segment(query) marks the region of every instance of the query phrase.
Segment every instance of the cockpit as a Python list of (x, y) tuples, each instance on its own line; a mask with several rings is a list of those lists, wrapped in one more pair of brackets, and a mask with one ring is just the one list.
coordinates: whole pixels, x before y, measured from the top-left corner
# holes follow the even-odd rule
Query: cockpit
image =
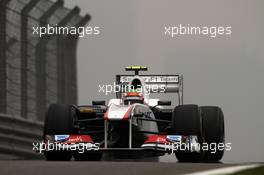
[(143, 93), (133, 92), (127, 92), (123, 98), (123, 99), (125, 105), (135, 104), (133, 103), (138, 103), (143, 104), (144, 102), (144, 98), (142, 94)]
[(123, 93), (123, 101), (125, 105), (127, 105), (137, 103), (143, 104), (144, 102), (144, 96), (142, 90), (142, 84), (140, 79), (136, 78), (132, 80), (131, 84), (130, 84), (127, 92)]

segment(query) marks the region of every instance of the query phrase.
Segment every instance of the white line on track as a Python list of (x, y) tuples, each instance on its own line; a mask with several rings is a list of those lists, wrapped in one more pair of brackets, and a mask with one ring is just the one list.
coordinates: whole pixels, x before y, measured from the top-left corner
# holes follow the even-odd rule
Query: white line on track
[(244, 170), (254, 168), (260, 166), (259, 164), (254, 164), (252, 165), (241, 165), (229, 167), (221, 168), (210, 170), (202, 171), (194, 173), (189, 173), (184, 175), (224, 175), (233, 173)]

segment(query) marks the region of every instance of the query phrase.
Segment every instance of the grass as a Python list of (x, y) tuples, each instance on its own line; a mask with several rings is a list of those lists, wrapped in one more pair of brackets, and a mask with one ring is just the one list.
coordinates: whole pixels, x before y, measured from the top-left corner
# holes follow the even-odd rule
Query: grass
[(232, 175), (264, 175), (264, 166), (262, 166), (254, 168), (241, 171), (231, 174)]

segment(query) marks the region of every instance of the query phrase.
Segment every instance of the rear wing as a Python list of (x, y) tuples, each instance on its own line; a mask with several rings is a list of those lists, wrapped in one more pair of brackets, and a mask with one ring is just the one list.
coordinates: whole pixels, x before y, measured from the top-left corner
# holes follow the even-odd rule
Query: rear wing
[[(183, 100), (183, 76), (181, 75), (136, 75), (137, 76), (141, 78), (145, 83), (149, 89), (150, 91), (148, 92), (153, 93), (177, 93), (179, 97), (179, 104), (182, 104)], [(135, 75), (121, 75), (116, 75), (116, 84), (119, 85), (124, 86), (129, 84), (135, 77)], [(121, 92), (117, 93), (117, 98), (120, 97), (120, 93)], [(155, 88), (152, 87), (156, 86), (155, 87)], [(152, 90), (155, 89), (155, 91)]]

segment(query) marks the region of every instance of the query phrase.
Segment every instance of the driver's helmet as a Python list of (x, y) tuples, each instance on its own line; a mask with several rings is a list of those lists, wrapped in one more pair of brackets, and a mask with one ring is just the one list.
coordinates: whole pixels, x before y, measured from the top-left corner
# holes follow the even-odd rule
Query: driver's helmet
[(144, 103), (144, 99), (143, 94), (135, 91), (131, 91), (133, 92), (126, 92), (123, 97), (124, 103), (125, 105), (137, 103), (143, 104)]

